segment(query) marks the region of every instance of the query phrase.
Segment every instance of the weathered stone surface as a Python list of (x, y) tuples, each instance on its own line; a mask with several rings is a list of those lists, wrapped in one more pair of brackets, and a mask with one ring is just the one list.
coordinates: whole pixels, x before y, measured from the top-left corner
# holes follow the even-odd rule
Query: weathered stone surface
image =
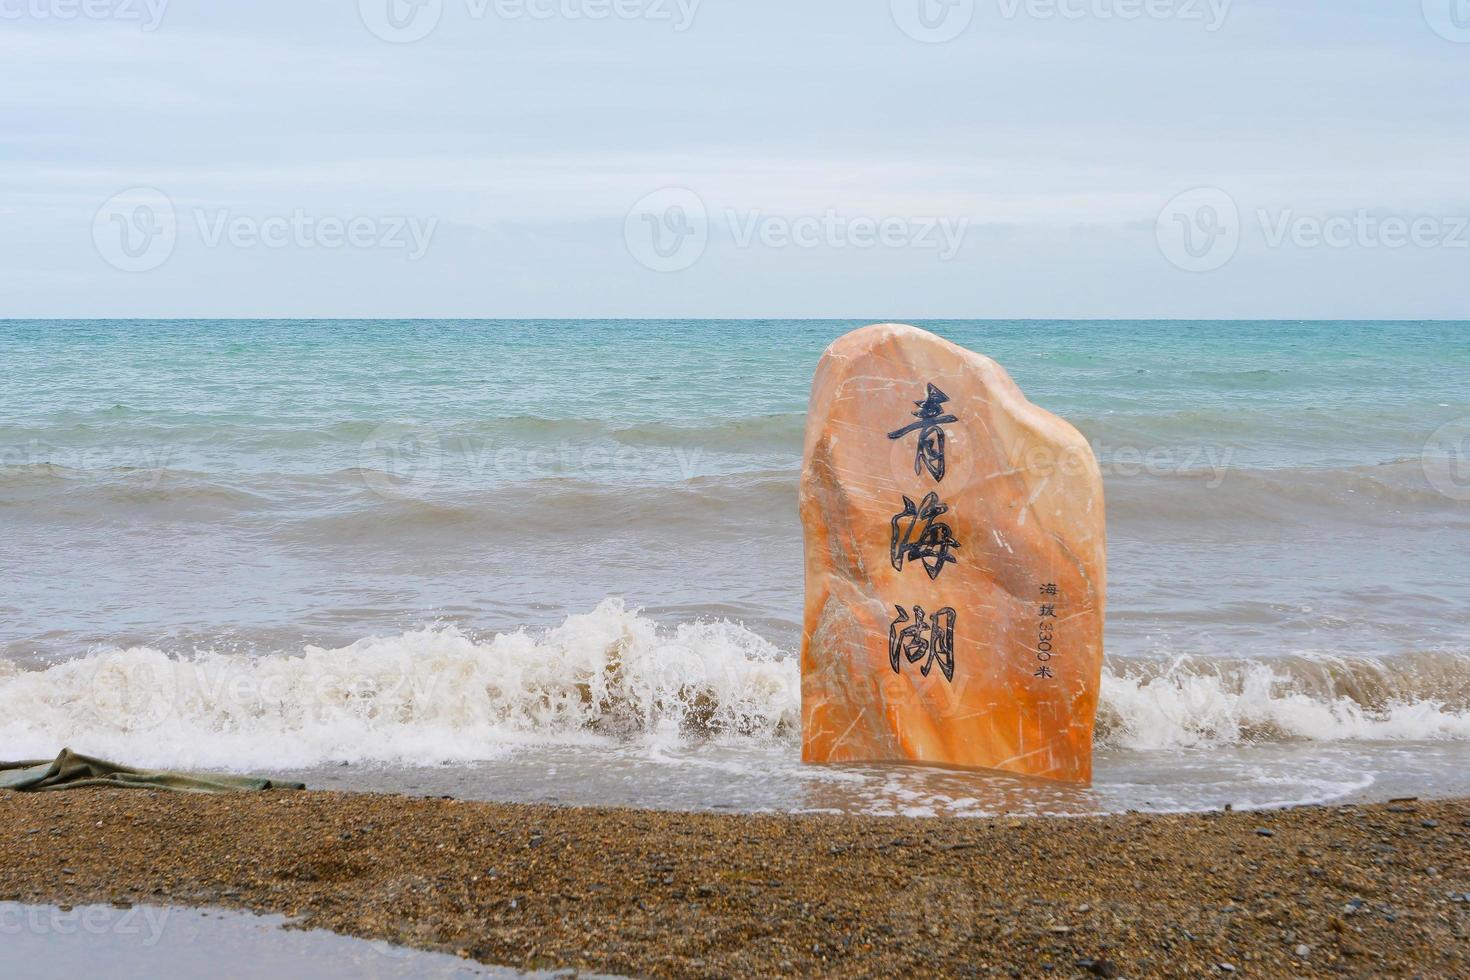
[[(1029, 402), (998, 363), (910, 326), (886, 324), (857, 329), (829, 346), (816, 371), (807, 425), (800, 509), (805, 530), (806, 598), (802, 659), (804, 758), (809, 762), (913, 761), (972, 768), (992, 768), (1066, 781), (1090, 782), (1093, 731), (1101, 669), (1105, 591), (1105, 529), (1102, 478), (1087, 441), (1069, 424)], [(953, 609), (952, 661), (944, 650), (949, 616)]]

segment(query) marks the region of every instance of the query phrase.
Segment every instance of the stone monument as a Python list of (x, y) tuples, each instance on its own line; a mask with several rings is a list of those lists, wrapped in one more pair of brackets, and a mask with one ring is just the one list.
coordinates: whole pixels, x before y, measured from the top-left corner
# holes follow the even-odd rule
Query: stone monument
[(1106, 574), (1104, 504), (1100, 470), (1087, 442), (1071, 425), (1029, 402), (998, 363), (911, 326), (887, 324), (856, 329), (828, 347), (815, 374), (806, 432), (800, 506), (805, 533), (805, 629), (802, 648), (803, 758), (815, 763), (892, 761), (999, 770), (1077, 783), (1090, 783), (1093, 733), (1101, 671)]

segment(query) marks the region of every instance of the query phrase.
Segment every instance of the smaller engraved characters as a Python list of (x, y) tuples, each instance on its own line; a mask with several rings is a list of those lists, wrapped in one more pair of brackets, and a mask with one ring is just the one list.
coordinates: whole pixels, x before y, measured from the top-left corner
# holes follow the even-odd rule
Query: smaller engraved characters
[(897, 606), (897, 617), (890, 626), (889, 644), (890, 662), (895, 673), (901, 673), (902, 660), (912, 664), (925, 661), (919, 672), (927, 678), (936, 662), (947, 681), (953, 682), (955, 665), (954, 656), (954, 634), (956, 613), (953, 608), (942, 608), (928, 618), (922, 606), (914, 606), (912, 620), (903, 607)]
[(1036, 656), (1040, 665), (1033, 676), (1042, 679), (1053, 679), (1055, 675), (1050, 665), (1054, 655), (1055, 626), (1058, 618), (1056, 610), (1058, 604), (1055, 600), (1059, 595), (1058, 586), (1054, 583), (1047, 583), (1040, 586), (1041, 597), (1052, 598), (1053, 602), (1040, 602), (1038, 610), (1038, 640)]
[(955, 423), (959, 420), (954, 414), (945, 414), (942, 406), (951, 399), (944, 392), (932, 383), (928, 383), (926, 399), (914, 402), (918, 409), (912, 413), (919, 420), (888, 434), (890, 440), (900, 439), (915, 431), (919, 433), (915, 464), (915, 474), (919, 475), (926, 468), (937, 482), (942, 482), (946, 473), (945, 446), (946, 437), (942, 425)]
[(891, 519), (891, 561), (895, 570), (902, 572), (905, 561), (921, 561), (931, 580), (937, 579), (947, 563), (956, 563), (957, 559), (949, 552), (961, 547), (948, 524), (935, 520), (949, 511), (948, 505), (942, 503), (936, 493), (930, 492), (917, 507), (908, 495), (903, 496), (904, 510)]

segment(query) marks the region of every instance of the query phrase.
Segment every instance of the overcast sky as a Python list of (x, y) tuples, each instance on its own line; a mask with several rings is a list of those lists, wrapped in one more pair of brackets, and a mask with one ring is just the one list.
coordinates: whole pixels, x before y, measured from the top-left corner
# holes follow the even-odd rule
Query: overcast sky
[(1470, 318), (1470, 0), (641, 0), (0, 0), (0, 316), (825, 316), (862, 319), (1037, 316)]

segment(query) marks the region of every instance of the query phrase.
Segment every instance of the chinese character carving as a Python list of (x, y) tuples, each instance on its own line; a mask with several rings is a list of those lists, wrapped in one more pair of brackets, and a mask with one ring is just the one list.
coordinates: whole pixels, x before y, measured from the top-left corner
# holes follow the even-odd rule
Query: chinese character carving
[(914, 606), (912, 621), (903, 607), (898, 606), (897, 617), (890, 626), (889, 649), (891, 665), (895, 673), (901, 673), (902, 660), (912, 664), (925, 661), (919, 672), (927, 678), (936, 662), (947, 681), (953, 682), (954, 670), (954, 633), (956, 610), (947, 607), (938, 611), (929, 619), (921, 606)]
[(951, 414), (944, 414), (943, 405), (951, 399), (934, 384), (928, 383), (926, 399), (914, 403), (918, 408), (912, 414), (919, 420), (889, 434), (890, 441), (900, 439), (915, 431), (919, 434), (915, 465), (916, 476), (926, 468), (936, 481), (942, 482), (946, 472), (945, 453), (945, 435), (942, 425), (958, 422), (958, 418)]
[(1036, 656), (1039, 666), (1033, 676), (1040, 679), (1052, 679), (1056, 676), (1050, 665), (1055, 654), (1056, 622), (1051, 622), (1059, 619), (1057, 611), (1058, 602), (1056, 600), (1060, 595), (1058, 586), (1054, 583), (1045, 583), (1040, 586), (1041, 596), (1052, 598), (1052, 602), (1039, 602), (1037, 615), (1038, 621)]
[(904, 511), (894, 516), (891, 523), (891, 561), (895, 570), (902, 572), (905, 561), (921, 561), (931, 580), (937, 579), (944, 569), (946, 563), (957, 563), (950, 551), (961, 547), (948, 524), (935, 521), (950, 509), (931, 491), (917, 507), (907, 495), (903, 497)]

